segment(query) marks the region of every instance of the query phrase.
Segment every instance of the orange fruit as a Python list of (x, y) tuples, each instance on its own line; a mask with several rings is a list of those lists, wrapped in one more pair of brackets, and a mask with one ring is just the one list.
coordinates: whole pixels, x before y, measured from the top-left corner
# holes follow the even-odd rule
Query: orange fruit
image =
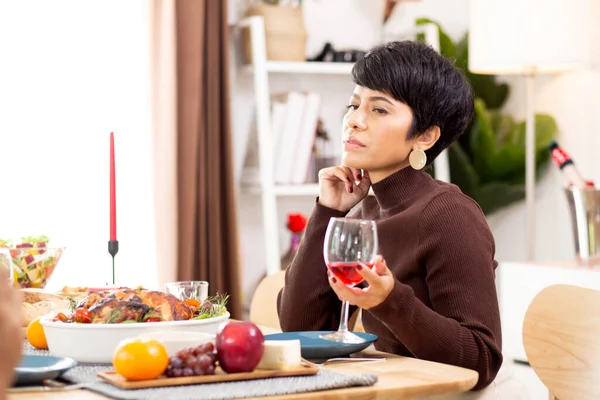
[(117, 347), (113, 355), (113, 366), (118, 374), (131, 381), (145, 380), (149, 380), (157, 378), (163, 374), (169, 363), (169, 358), (166, 349), (162, 343), (153, 339), (143, 339), (136, 338), (123, 341)]
[(40, 322), (40, 317), (39, 317), (30, 322), (26, 330), (26, 336), (31, 345), (39, 349), (48, 349), (48, 346), (43, 327)]

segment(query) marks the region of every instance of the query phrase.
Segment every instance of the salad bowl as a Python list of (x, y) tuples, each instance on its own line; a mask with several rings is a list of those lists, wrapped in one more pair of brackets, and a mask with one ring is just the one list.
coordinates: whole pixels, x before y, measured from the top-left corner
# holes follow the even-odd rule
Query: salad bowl
[(0, 240), (0, 248), (9, 251), (11, 258), (11, 275), (10, 279), (16, 288), (44, 288), (55, 271), (58, 264), (66, 248), (62, 247), (48, 246), (49, 239), (45, 236), (38, 237), (22, 237), (20, 243), (13, 245), (11, 241), (7, 240)]
[(65, 250), (65, 247), (50, 247), (48, 248), (40, 248), (12, 249), (10, 250), (13, 262), (13, 282), (16, 288), (44, 288), (55, 271), (58, 264)]
[(169, 333), (173, 334), (174, 339), (183, 332), (197, 332), (209, 334), (216, 334), (220, 326), (229, 320), (230, 313), (226, 312), (222, 315), (209, 318), (177, 321), (148, 322), (144, 323), (95, 324), (67, 323), (54, 320), (57, 313), (53, 312), (41, 318), (40, 322), (43, 327), (51, 356), (68, 357), (80, 363), (111, 363), (114, 350), (122, 340), (142, 336), (155, 335), (159, 334), (163, 337), (168, 337)]

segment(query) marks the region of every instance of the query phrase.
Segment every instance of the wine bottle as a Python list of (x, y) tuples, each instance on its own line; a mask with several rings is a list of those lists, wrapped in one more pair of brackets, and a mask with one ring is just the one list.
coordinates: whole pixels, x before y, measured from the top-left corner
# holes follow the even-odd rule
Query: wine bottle
[(567, 179), (570, 185), (581, 189), (594, 187), (593, 181), (585, 180), (578, 171), (572, 158), (563, 148), (559, 146), (557, 142), (553, 141), (549, 146), (549, 151), (551, 152), (551, 156), (554, 163), (562, 172)]
[(281, 264), (281, 269), (284, 270), (291, 264), (294, 258), (298, 251), (303, 234), (306, 227), (307, 221), (307, 217), (300, 213), (289, 213), (288, 216), (287, 228), (291, 235), (291, 241), (290, 246), (288, 250), (280, 260)]
[(283, 256), (280, 261), (281, 265), (281, 269), (284, 270), (291, 264), (294, 258), (298, 251), (301, 239), (302, 239), (302, 233), (291, 233), (291, 242), (288, 250)]

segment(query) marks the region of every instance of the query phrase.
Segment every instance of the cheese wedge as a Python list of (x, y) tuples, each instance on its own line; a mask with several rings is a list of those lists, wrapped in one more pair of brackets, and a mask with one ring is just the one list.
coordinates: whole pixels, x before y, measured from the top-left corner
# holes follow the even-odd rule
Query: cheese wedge
[(292, 369), (301, 366), (301, 349), (299, 340), (266, 340), (264, 343), (264, 354), (257, 368), (270, 370), (279, 369)]

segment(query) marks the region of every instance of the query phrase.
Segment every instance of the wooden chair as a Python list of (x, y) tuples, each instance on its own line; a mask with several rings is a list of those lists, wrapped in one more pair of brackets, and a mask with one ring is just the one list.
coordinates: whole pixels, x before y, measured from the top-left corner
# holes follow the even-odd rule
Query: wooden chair
[[(280, 271), (262, 279), (255, 291), (253, 295), (250, 307), (249, 317), (250, 321), (258, 325), (265, 326), (277, 330), (281, 330), (277, 310), (277, 297), (279, 292), (284, 285), (285, 271)], [(355, 312), (349, 319), (348, 325), (349, 329), (364, 332), (360, 318), (359, 312)]]
[(550, 397), (559, 400), (575, 400), (600, 399), (600, 385), (598, 381), (600, 374), (600, 291), (570, 285), (561, 284), (550, 286), (541, 291), (532, 301), (525, 315), (523, 327), (523, 343), (530, 365), (540, 379), (549, 390)]
[(279, 330), (281, 330), (277, 310), (277, 297), (280, 290), (284, 285), (285, 271), (280, 271), (262, 279), (255, 291), (253, 295), (250, 307), (249, 320), (256, 324)]

